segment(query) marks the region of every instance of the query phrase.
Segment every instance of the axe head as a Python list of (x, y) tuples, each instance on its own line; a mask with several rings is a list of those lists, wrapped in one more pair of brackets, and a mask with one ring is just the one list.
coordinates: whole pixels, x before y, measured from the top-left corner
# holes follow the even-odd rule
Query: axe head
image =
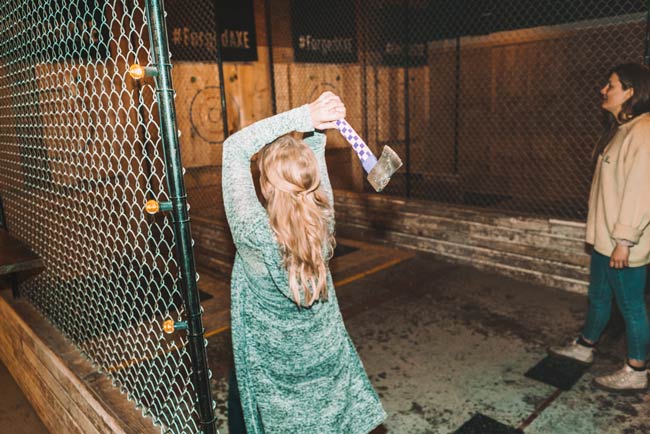
[(392, 150), (389, 146), (385, 146), (380, 157), (375, 165), (368, 174), (367, 180), (377, 192), (381, 192), (389, 182), (392, 176), (403, 164), (400, 158), (395, 151)]

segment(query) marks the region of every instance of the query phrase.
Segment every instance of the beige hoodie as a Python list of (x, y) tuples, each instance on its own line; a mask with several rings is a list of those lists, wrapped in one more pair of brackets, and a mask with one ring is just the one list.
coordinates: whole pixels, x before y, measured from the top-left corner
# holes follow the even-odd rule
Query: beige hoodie
[(620, 239), (628, 240), (635, 244), (630, 249), (629, 263), (631, 267), (641, 266), (650, 263), (650, 230), (648, 226), (650, 219), (650, 114), (646, 113), (620, 126), (603, 153), (598, 159), (590, 192), (586, 237), (587, 243), (593, 244), (596, 251), (609, 257)]

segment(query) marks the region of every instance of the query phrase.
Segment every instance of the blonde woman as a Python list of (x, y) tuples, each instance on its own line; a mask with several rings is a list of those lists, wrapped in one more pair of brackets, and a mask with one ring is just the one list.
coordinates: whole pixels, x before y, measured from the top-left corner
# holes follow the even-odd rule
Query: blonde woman
[[(345, 117), (345, 108), (339, 97), (327, 91), (314, 102), (258, 122), (234, 134), (223, 145), (223, 194), (227, 218), (237, 251), (231, 281), (231, 324), (236, 377), (246, 430), (250, 434), (367, 434), (383, 421), (385, 413), (343, 324), (328, 266), (334, 248), (332, 194), (324, 158), (325, 136), (319, 130), (335, 127), (334, 121)], [(251, 158), (259, 150), (260, 186), (266, 203), (265, 207), (258, 201), (250, 169)], [(303, 141), (287, 135), (293, 131), (309, 133)]]

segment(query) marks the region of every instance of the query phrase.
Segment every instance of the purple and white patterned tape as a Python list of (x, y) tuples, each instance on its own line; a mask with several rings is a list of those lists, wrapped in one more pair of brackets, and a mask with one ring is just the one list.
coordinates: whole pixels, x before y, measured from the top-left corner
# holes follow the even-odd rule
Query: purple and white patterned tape
[(361, 162), (366, 173), (370, 172), (377, 162), (377, 158), (375, 156), (358, 134), (345, 120), (338, 120), (336, 123), (338, 129), (344, 137), (352, 146)]

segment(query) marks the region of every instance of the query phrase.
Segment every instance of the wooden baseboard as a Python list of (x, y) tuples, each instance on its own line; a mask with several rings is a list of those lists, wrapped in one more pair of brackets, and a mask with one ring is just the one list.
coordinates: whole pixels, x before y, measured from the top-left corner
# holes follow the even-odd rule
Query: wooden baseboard
[(450, 260), (523, 280), (582, 294), (587, 293), (589, 255), (585, 252), (584, 235), (584, 224), (539, 218), (510, 216), (493, 211), (378, 195), (337, 191), (335, 195), (335, 208), (337, 212), (337, 234), (350, 238), (358, 238), (413, 250), (431, 253)]
[[(589, 256), (585, 251), (584, 236), (584, 224), (550, 219), (514, 216), (489, 210), (449, 205), (421, 200), (411, 200), (383, 195), (365, 194), (337, 190), (334, 195), (337, 221), (337, 236), (375, 243), (382, 243), (411, 250), (431, 253), (450, 260), (524, 280), (582, 294), (587, 293)], [(232, 263), (234, 248), (225, 222), (193, 221), (192, 233), (196, 241), (197, 264), (208, 269), (214, 269), (227, 273)]]
[(99, 374), (95, 370), (65, 338), (26, 301), (10, 299), (9, 291), (3, 290), (0, 299), (0, 317), (2, 321), (0, 328), (0, 358), (24, 393), (49, 431), (55, 434), (149, 434), (160, 433), (160, 428), (153, 425), (151, 419), (144, 418), (131, 402), (113, 386), (108, 378)]

